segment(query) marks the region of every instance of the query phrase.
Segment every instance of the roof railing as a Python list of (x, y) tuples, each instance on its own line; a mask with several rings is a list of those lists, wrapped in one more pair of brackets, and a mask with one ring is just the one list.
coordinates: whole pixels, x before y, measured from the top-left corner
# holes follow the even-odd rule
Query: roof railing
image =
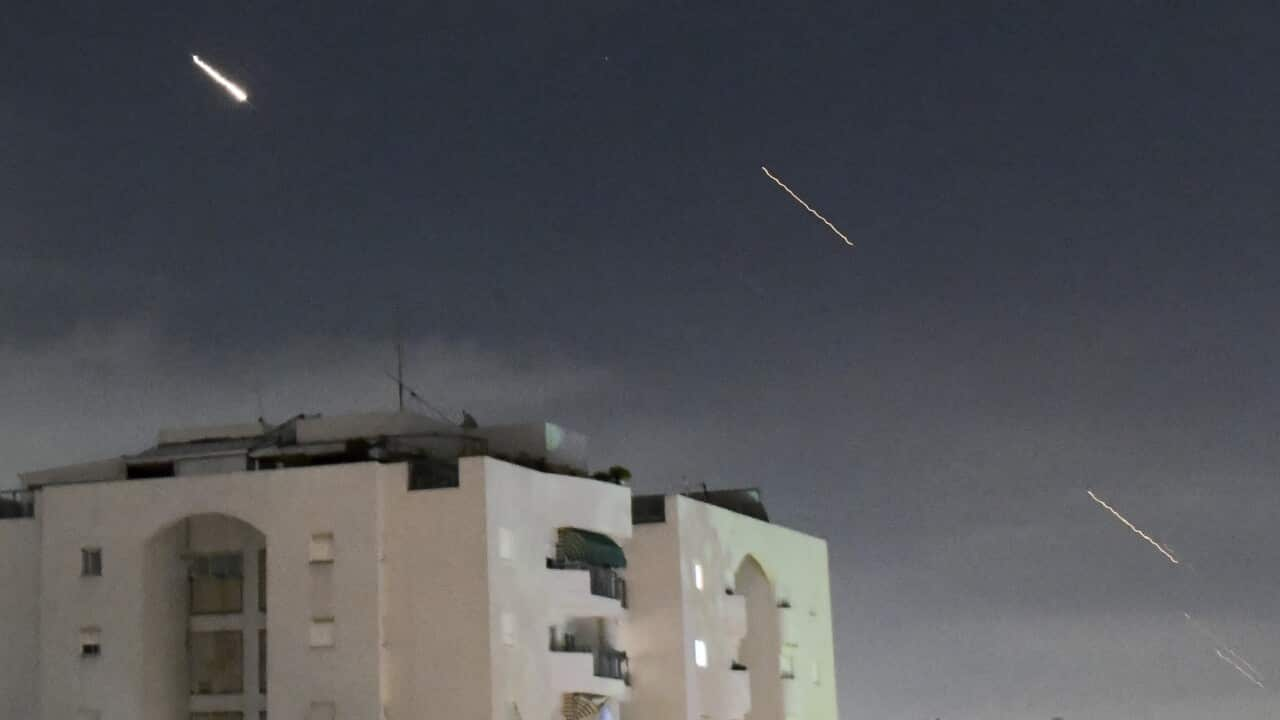
[(0, 519), (33, 518), (35, 511), (35, 496), (32, 490), (7, 490), (0, 492)]

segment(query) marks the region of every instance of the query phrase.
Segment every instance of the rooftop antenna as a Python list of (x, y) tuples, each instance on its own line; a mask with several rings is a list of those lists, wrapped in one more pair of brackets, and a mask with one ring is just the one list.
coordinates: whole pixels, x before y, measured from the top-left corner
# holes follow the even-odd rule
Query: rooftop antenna
[(254, 387), (254, 391), (257, 403), (257, 417), (259, 424), (263, 424), (265, 415), (262, 389), (260, 383), (255, 383)]
[(395, 346), (397, 365), (396, 377), (398, 402), (398, 413), (404, 413), (405, 386), (403, 381), (404, 377), (403, 358), (403, 328), (400, 307), (397, 302), (395, 309)]

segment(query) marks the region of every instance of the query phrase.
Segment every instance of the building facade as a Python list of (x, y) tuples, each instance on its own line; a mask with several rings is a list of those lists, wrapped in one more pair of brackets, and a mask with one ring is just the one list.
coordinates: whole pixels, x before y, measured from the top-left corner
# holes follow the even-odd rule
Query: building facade
[(585, 477), (585, 438), (550, 424), (460, 429), (411, 414), (299, 417), (275, 428), (259, 424), (162, 432), (157, 446), (137, 455), (23, 474), (24, 490), (0, 496), (0, 616), (6, 641), (0, 648), (0, 717), (42, 720), (174, 720), (477, 718), (545, 720), (572, 718), (731, 720), (836, 720), (826, 543), (766, 522), (742, 493), (636, 498), (624, 483)]

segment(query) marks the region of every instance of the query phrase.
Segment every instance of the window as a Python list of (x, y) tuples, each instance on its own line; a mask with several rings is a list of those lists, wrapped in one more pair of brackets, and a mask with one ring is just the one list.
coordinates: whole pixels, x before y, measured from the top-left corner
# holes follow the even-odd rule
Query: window
[(810, 671), (812, 683), (815, 686), (821, 686), (821, 674), (819, 665), (817, 661), (812, 661), (810, 667)]
[(695, 640), (694, 645), (694, 650), (695, 662), (698, 667), (704, 668), (708, 666), (708, 656), (706, 643), (702, 640)]
[(96, 627), (85, 627), (80, 629), (80, 653), (82, 657), (98, 657), (101, 653), (100, 629)]
[(210, 632), (192, 632), (190, 639), (190, 663), (191, 695), (239, 694), (243, 692), (243, 634), (239, 631), (214, 631)]
[(334, 543), (334, 537), (332, 533), (321, 533), (312, 535), (309, 547), (309, 558), (311, 563), (333, 563), (335, 558)]
[(794, 664), (792, 656), (784, 653), (780, 655), (779, 659), (780, 673), (781, 678), (786, 679), (795, 679)]
[(504, 611), (501, 616), (501, 633), (504, 644), (508, 646), (514, 646), (516, 641), (515, 638), (516, 635), (515, 618), (512, 612)]
[(257, 588), (258, 598), (258, 607), (260, 611), (265, 612), (267, 608), (266, 604), (267, 592), (267, 580), (266, 549), (264, 548), (258, 551), (257, 565), (258, 563), (257, 572), (258, 584)]
[(82, 566), (81, 575), (87, 577), (98, 576), (102, 576), (102, 549), (94, 547), (82, 548)]
[(697, 590), (702, 590), (704, 586), (703, 568), (700, 564), (696, 563), (693, 565), (694, 583)]
[(310, 626), (309, 638), (311, 647), (316, 648), (332, 647), (335, 645), (334, 630), (334, 620), (331, 618), (319, 618), (313, 620)]
[(190, 587), (190, 610), (192, 615), (211, 614), (230, 614), (243, 612), (243, 559), (240, 553), (218, 553), (199, 555), (192, 558), (189, 571)]
[(267, 694), (267, 633), (266, 629), (258, 629), (258, 670), (259, 692), (263, 694)]
[(433, 459), (422, 458), (409, 461), (409, 470), (408, 491), (439, 489), (460, 487), (458, 464)]
[(498, 550), (500, 558), (504, 560), (511, 560), (514, 556), (514, 540), (512, 531), (507, 528), (499, 528), (498, 535)]

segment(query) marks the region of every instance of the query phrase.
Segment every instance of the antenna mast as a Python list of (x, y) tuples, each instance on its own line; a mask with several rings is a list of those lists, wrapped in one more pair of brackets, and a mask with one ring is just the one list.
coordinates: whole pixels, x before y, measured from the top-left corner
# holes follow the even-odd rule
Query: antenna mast
[(405, 388), (403, 378), (403, 329), (401, 319), (401, 314), (399, 305), (397, 303), (395, 313), (395, 345), (397, 364), (397, 370), (396, 377), (398, 401), (398, 412), (404, 413), (404, 392)]

